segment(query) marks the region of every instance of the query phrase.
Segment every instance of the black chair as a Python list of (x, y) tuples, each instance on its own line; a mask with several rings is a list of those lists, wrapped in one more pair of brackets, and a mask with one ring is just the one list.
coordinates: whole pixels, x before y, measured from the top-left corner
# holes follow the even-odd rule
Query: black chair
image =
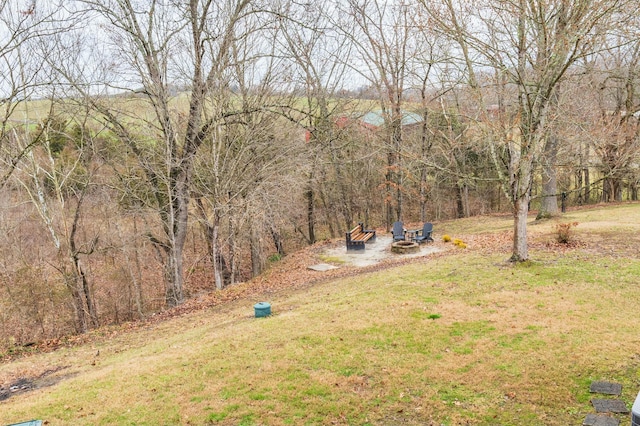
[(428, 222), (423, 225), (423, 229), (418, 231), (414, 237), (413, 240), (418, 243), (421, 243), (425, 241), (432, 242), (434, 241), (431, 235), (433, 230), (433, 224)]
[(392, 232), (393, 234), (393, 240), (394, 242), (399, 241), (404, 241), (405, 239), (405, 230), (402, 221), (398, 221), (393, 224)]

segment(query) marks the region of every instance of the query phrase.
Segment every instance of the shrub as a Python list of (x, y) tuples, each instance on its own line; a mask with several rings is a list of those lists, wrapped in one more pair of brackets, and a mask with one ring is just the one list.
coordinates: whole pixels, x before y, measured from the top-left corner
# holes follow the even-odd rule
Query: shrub
[(556, 237), (558, 242), (564, 244), (569, 244), (573, 238), (573, 232), (572, 228), (576, 227), (578, 224), (578, 222), (574, 222), (572, 223), (561, 223), (556, 225), (556, 229), (557, 235)]
[(454, 239), (453, 242), (453, 244), (460, 248), (466, 248), (467, 246), (462, 240), (458, 239)]

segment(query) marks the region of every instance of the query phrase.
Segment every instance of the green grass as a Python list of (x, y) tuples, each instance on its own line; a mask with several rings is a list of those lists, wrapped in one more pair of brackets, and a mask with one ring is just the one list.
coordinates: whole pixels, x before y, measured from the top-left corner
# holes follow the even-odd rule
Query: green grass
[[(640, 204), (571, 212), (572, 219), (579, 222), (577, 238), (588, 242), (581, 248), (561, 251), (541, 249), (532, 250), (532, 261), (524, 265), (510, 266), (502, 253), (489, 254), (473, 250), (459, 251), (395, 268), (319, 284), (300, 291), (269, 295), (274, 315), (256, 320), (252, 315), (253, 301), (246, 300), (185, 316), (84, 346), (31, 356), (0, 367), (0, 375), (15, 375), (38, 366), (65, 366), (59, 373), (59, 383), (0, 402), (0, 424), (40, 418), (52, 425), (136, 424), (305, 425), (325, 424), (384, 425), (394, 424), (555, 425), (580, 424), (592, 410), (588, 388), (592, 380), (613, 380), (623, 384), (623, 399), (631, 405), (640, 384), (640, 322), (637, 299), (640, 289), (640, 260), (637, 255), (601, 252), (613, 243), (597, 237), (604, 231), (623, 239), (640, 220)], [(533, 241), (552, 240), (552, 221), (537, 226)], [(487, 226), (498, 230), (509, 225), (496, 223)], [(486, 221), (509, 222), (509, 218), (491, 218)], [(480, 231), (485, 233), (487, 223), (479, 223)], [(295, 307), (280, 311), (279, 306)]]

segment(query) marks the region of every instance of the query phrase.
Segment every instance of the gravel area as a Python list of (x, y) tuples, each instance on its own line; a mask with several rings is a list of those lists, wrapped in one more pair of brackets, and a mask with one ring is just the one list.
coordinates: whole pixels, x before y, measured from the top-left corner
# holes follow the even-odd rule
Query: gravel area
[(329, 257), (338, 259), (346, 265), (361, 267), (365, 267), (374, 265), (389, 259), (405, 259), (419, 257), (434, 253), (441, 251), (436, 245), (427, 243), (420, 245), (420, 249), (417, 253), (397, 254), (391, 252), (392, 236), (377, 236), (376, 241), (371, 243), (367, 243), (364, 251), (346, 251), (346, 244), (325, 250), (323, 254)]

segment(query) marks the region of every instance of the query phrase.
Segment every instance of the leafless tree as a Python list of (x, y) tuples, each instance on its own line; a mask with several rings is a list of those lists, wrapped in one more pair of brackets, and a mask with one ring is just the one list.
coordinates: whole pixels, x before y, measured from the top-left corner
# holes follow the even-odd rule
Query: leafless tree
[(629, 198), (637, 197), (638, 174), (637, 165), (640, 160), (640, 101), (638, 95), (640, 88), (640, 44), (637, 35), (640, 30), (638, 18), (634, 16), (626, 25), (607, 37), (603, 43), (604, 47), (588, 64), (586, 75), (590, 84), (590, 92), (594, 94), (597, 116), (585, 124), (592, 134), (592, 145), (600, 161), (600, 169), (604, 176), (602, 187), (602, 202), (621, 201), (625, 187), (629, 187)]
[[(123, 0), (83, 1), (79, 2), (86, 7), (85, 13), (95, 17), (94, 25), (104, 33), (109, 43), (96, 46), (102, 55), (100, 65), (117, 77), (110, 81), (92, 82), (89, 76), (71, 72), (72, 67), (58, 69), (108, 125), (111, 130), (137, 160), (152, 196), (149, 200), (157, 210), (162, 226), (162, 233), (148, 235), (163, 255), (166, 302), (169, 307), (183, 303), (183, 254), (187, 233), (194, 161), (205, 140), (217, 137), (216, 128), (234, 110), (232, 105), (218, 103), (217, 95), (229, 90), (227, 75), (230, 65), (230, 50), (234, 42), (241, 39), (252, 29), (243, 25), (247, 16), (252, 13), (252, 2), (248, 0), (231, 0), (219, 2), (193, 0), (182, 3), (152, 1), (142, 4)], [(115, 103), (105, 96), (94, 96), (98, 83), (107, 90), (106, 94), (129, 93), (130, 109), (121, 109), (127, 102)], [(182, 87), (187, 91), (182, 99), (188, 104), (185, 114), (174, 107), (175, 97)]]
[(556, 1), (497, 1), (466, 4), (452, 0), (443, 0), (441, 8), (433, 7), (432, 3), (422, 2), (440, 28), (457, 42), (468, 74), (469, 85), (475, 90), (479, 116), (485, 123), (490, 121), (487, 115), (488, 100), (476, 76), (479, 65), (492, 67), (505, 76), (508, 85), (513, 86), (516, 96), (508, 107), (511, 113), (502, 117), (510, 117), (509, 122), (502, 123), (498, 140), (507, 147), (508, 169), (506, 192), (513, 204), (514, 224), (513, 261), (528, 260), (527, 218), (535, 167), (542, 157), (549, 134), (548, 114), (551, 100), (568, 70), (579, 59), (594, 51), (602, 33), (623, 2), (615, 0), (585, 0), (576, 2)]
[(356, 24), (355, 30), (350, 36), (360, 55), (360, 62), (355, 65), (361, 70), (361, 74), (378, 92), (386, 132), (384, 136), (386, 155), (385, 189), (386, 221), (387, 229), (394, 220), (401, 220), (405, 192), (404, 188), (406, 175), (402, 161), (403, 133), (407, 83), (411, 63), (416, 54), (415, 28), (413, 19), (416, 3), (403, 0), (395, 2), (372, 0), (349, 0), (346, 13)]
[[(215, 137), (205, 141), (197, 159), (195, 188), (200, 221), (205, 229), (210, 258), (214, 264), (214, 277), (217, 289), (238, 281), (239, 247), (249, 246), (252, 276), (260, 274), (264, 268), (267, 249), (264, 240), (272, 239), (277, 255), (285, 255), (280, 229), (281, 217), (290, 215), (291, 195), (296, 194), (295, 185), (291, 181), (293, 175), (299, 174), (301, 151), (304, 146), (304, 134), (281, 115), (291, 105), (291, 96), (281, 93), (282, 59), (273, 52), (278, 31), (251, 35), (232, 44), (229, 78), (235, 89), (233, 93), (227, 93), (227, 102), (236, 104), (236, 112), (219, 123)], [(257, 21), (270, 20), (270, 16), (253, 16)]]
[(47, 54), (39, 47), (46, 42), (53, 33), (62, 33), (67, 31), (68, 27), (67, 17), (60, 13), (60, 5), (57, 1), (44, 4), (33, 1), (1, 0), (0, 5), (0, 189), (6, 184), (18, 165), (28, 154), (37, 138), (30, 141), (25, 145), (20, 144), (15, 130), (25, 124), (31, 124), (25, 105), (30, 100), (43, 96), (42, 88), (49, 84), (45, 68)]
[(36, 142), (42, 149), (28, 151), (26, 160), (18, 168), (17, 178), (24, 188), (50, 236), (50, 240), (57, 253), (55, 260), (51, 259), (51, 264), (60, 274), (66, 287), (70, 291), (76, 322), (76, 332), (84, 332), (99, 325), (98, 314), (92, 287), (85, 263), (85, 259), (94, 252), (98, 239), (97, 235), (85, 240), (81, 236), (81, 220), (85, 198), (91, 187), (92, 176), (95, 172), (96, 163), (91, 163), (91, 139), (79, 134), (75, 141), (66, 120), (56, 117), (51, 109), (49, 114), (40, 124), (40, 129), (33, 134), (27, 131), (24, 136), (42, 139)]

